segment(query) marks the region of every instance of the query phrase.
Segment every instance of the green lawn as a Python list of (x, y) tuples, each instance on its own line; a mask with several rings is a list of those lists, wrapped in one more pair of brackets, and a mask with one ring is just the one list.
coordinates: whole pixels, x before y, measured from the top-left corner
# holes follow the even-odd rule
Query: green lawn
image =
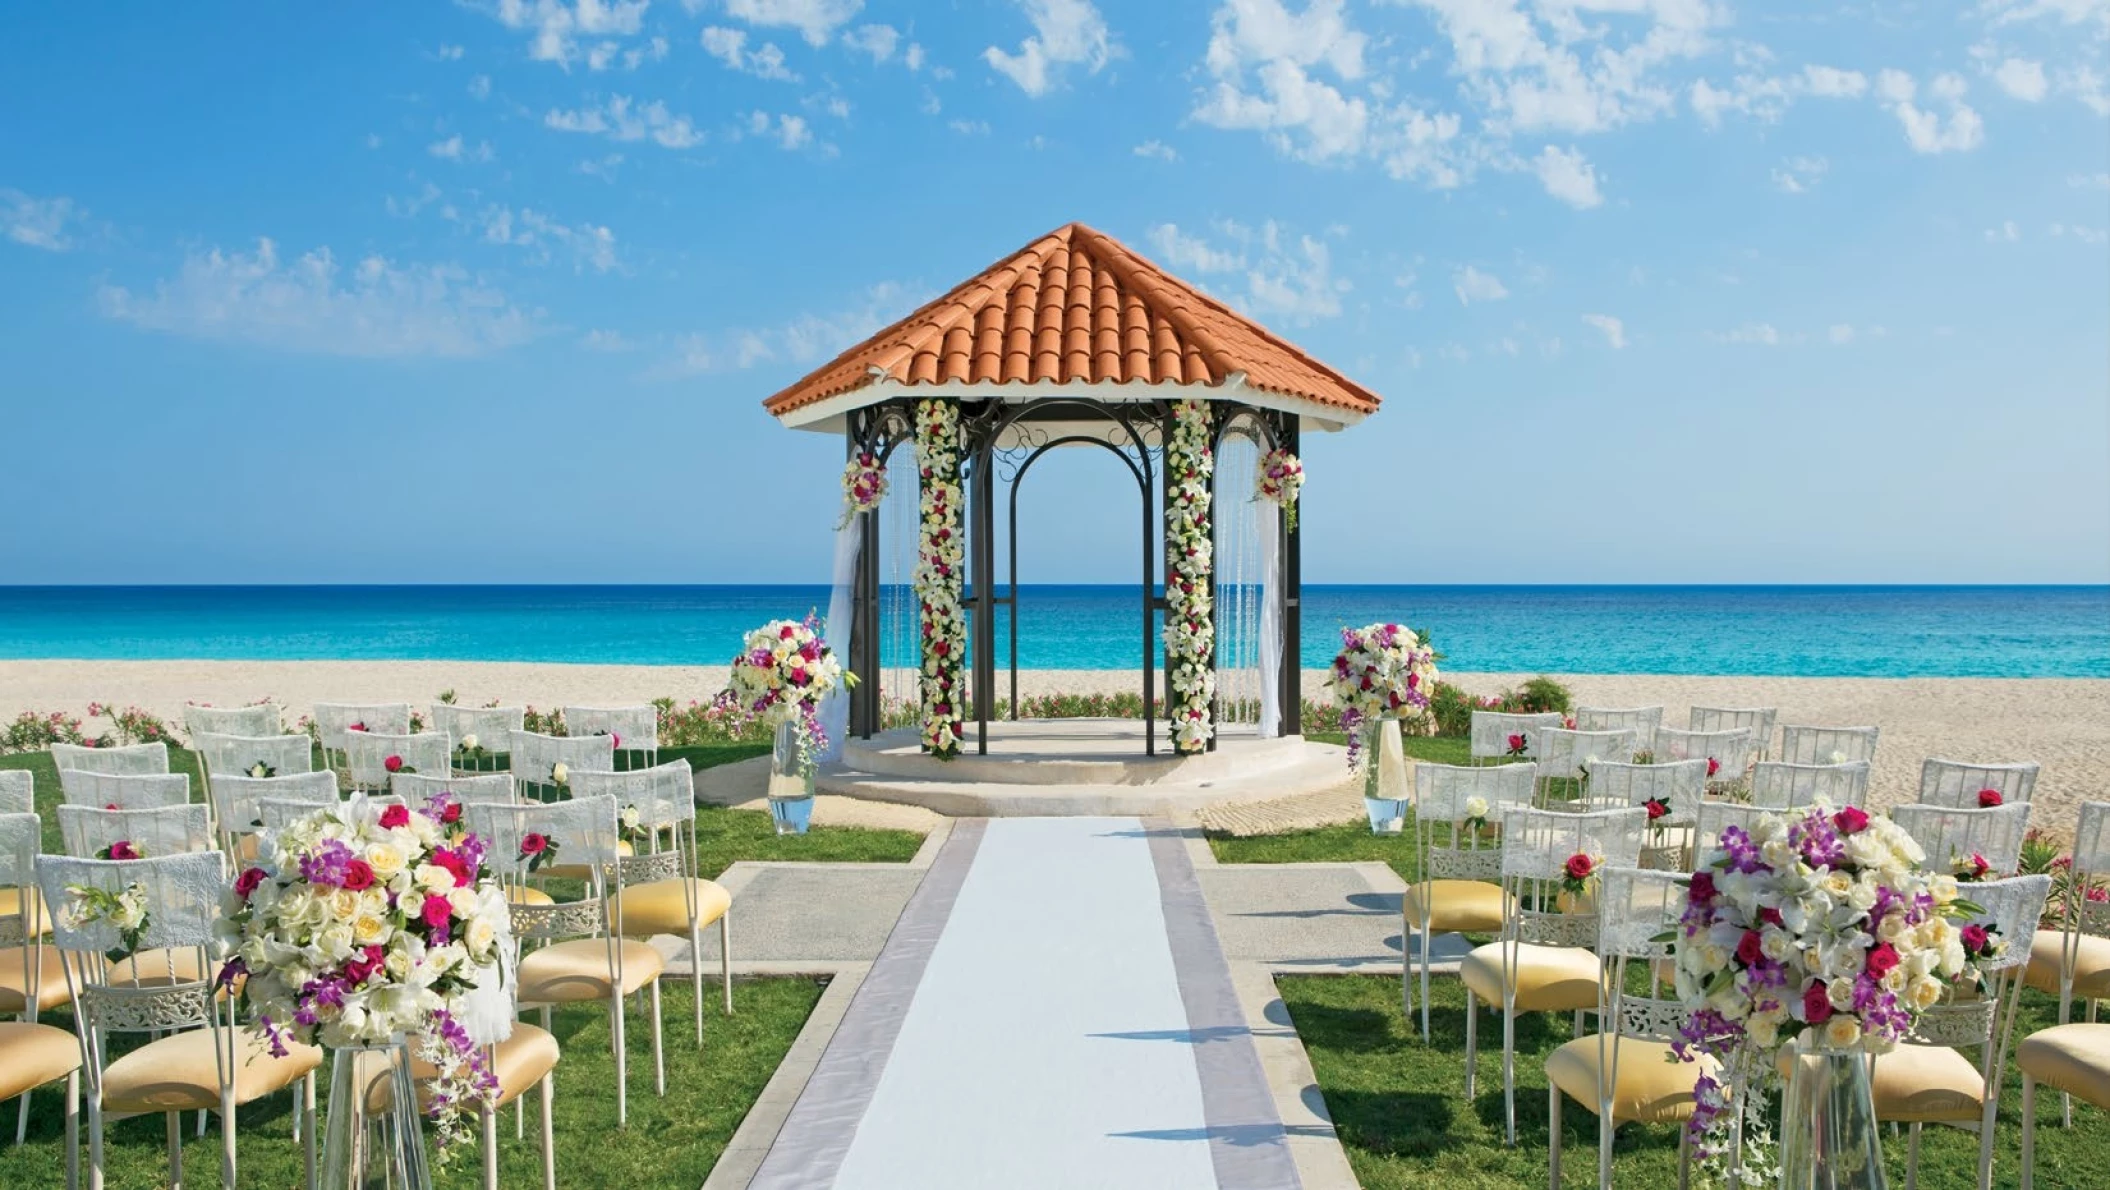
[[(707, 990), (704, 1048), (694, 1046), (689, 983), (671, 978), (663, 983), (668, 1092), (664, 1099), (653, 1095), (649, 1028), (641, 1014), (632, 1012), (626, 1034), (630, 1076), (630, 1119), (624, 1132), (614, 1130), (613, 1069), (606, 1011), (591, 1005), (557, 1011), (553, 1028), (564, 1054), (556, 1070), (554, 1125), (560, 1187), (635, 1190), (695, 1190), (703, 1181), (794, 1040), (822, 991), (812, 979), (767, 978), (735, 984), (736, 1015), (722, 1016), (714, 990)], [(277, 1189), (300, 1186), (301, 1150), (290, 1139), (291, 1093), (280, 1093), (239, 1112), (238, 1178), (242, 1187)], [(64, 1186), (63, 1094), (57, 1087), (34, 1095), (29, 1144), (0, 1146), (0, 1186), (21, 1190)], [(106, 1133), (107, 1185), (115, 1190), (167, 1185), (164, 1119), (153, 1115), (110, 1124)], [(540, 1186), (536, 1103), (529, 1093), (527, 1139), (515, 1141), (510, 1108), (500, 1126), (500, 1185)], [(186, 1117), (184, 1161), (186, 1187), (221, 1187), (217, 1119), (202, 1140), (194, 1136), (195, 1116)], [(477, 1149), (470, 1147), (460, 1165), (437, 1178), (439, 1186), (466, 1188), (479, 1184)], [(12, 1100), (0, 1113), (10, 1133), (15, 1119)], [(70, 1025), (64, 1012), (47, 1014), (48, 1023)], [(328, 1093), (326, 1065), (319, 1095)]]
[[(1462, 984), (1449, 977), (1433, 981), (1433, 1044), (1425, 1045), (1402, 1017), (1398, 979), (1384, 976), (1286, 976), (1277, 981), (1357, 1177), (1365, 1190), (1535, 1188), (1547, 1186), (1548, 1118), (1544, 1058), (1573, 1035), (1567, 1014), (1528, 1014), (1518, 1020), (1518, 1148), (1503, 1144), (1499, 1016), (1482, 1008), (1477, 1096), (1467, 1101), (1463, 1092), (1464, 1032)], [(2104, 1184), (2110, 1161), (2110, 1123), (2101, 1112), (2077, 1103), (2073, 1130), (2058, 1128), (2058, 1096), (2046, 1093), (2038, 1101), (2037, 1186), (2065, 1188)], [(1615, 1142), (1615, 1185), (1673, 1186), (1678, 1135), (1672, 1126), (1622, 1127)], [(1927, 1190), (1964, 1190), (1975, 1185), (1976, 1135), (1931, 1124), (1924, 1129), (1919, 1184)], [(1595, 1186), (1596, 1126), (1594, 1115), (1572, 1101), (1564, 1105), (1564, 1187)], [(1996, 1145), (1995, 1185), (2012, 1187), (2019, 1181), (2019, 1077), (2010, 1064)], [(2026, 991), (2017, 1036), (2056, 1023), (2056, 1002)], [(1884, 1141), (1892, 1186), (1903, 1186), (1905, 1138)]]

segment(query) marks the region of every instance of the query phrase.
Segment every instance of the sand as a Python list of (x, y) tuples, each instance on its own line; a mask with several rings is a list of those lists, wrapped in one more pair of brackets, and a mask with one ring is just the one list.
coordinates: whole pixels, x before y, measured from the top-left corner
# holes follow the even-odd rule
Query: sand
[[(1562, 675), (1582, 703), (1615, 707), (1665, 705), (1667, 723), (1682, 724), (1688, 706), (1778, 706), (1780, 722), (1848, 726), (1875, 725), (1882, 729), (1873, 778), (1873, 801), (1882, 806), (1913, 799), (1921, 760), (1929, 756), (1972, 761), (2034, 760), (2043, 765), (2032, 822), (2069, 837), (2082, 800), (2110, 798), (2110, 679), (1785, 678), (1725, 676)], [(460, 703), (472, 705), (495, 699), (541, 706), (637, 704), (658, 697), (707, 699), (724, 684), (725, 668), (474, 662), (348, 661), (39, 661), (0, 661), (0, 716), (10, 720), (22, 710), (81, 710), (89, 700), (142, 706), (179, 725), (183, 705), (191, 700), (231, 705), (269, 696), (294, 717), (319, 701), (405, 701), (427, 704), (442, 690), (453, 689)], [(1020, 693), (1138, 690), (1139, 678), (1129, 671), (1022, 671)], [(1489, 692), (1522, 679), (1518, 674), (1446, 674), (1472, 692)], [(1321, 672), (1306, 671), (1306, 691), (1317, 694)], [(906, 675), (889, 675), (888, 690), (902, 688)]]

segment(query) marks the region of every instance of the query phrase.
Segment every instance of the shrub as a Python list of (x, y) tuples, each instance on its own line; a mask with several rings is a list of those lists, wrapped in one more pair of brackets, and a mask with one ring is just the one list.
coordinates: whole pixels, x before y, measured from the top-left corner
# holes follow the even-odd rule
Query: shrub
[(1565, 686), (1552, 678), (1541, 675), (1528, 680), (1515, 691), (1504, 696), (1513, 704), (1516, 711), (1522, 713), (1569, 712), (1572, 708), (1572, 695)]
[(45, 751), (54, 743), (84, 745), (90, 742), (81, 732), (82, 719), (60, 712), (41, 712), (24, 711), (0, 733), (0, 754)]

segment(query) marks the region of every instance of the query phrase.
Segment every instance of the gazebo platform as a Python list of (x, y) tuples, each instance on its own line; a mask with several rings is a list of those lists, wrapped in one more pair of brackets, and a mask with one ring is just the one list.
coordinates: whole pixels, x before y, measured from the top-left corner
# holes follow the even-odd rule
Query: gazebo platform
[(924, 807), (954, 817), (1110, 815), (1176, 816), (1208, 806), (1265, 800), (1324, 791), (1352, 780), (1343, 748), (1293, 736), (1265, 739), (1236, 725), (1220, 729), (1217, 750), (1197, 757), (1173, 756), (1160, 724), (1159, 755), (1146, 756), (1141, 721), (1120, 719), (991, 721), (987, 756), (977, 753), (972, 724), (960, 757), (942, 762), (921, 752), (916, 728), (900, 728), (845, 742), (843, 762), (822, 768), (817, 784), (822, 792)]

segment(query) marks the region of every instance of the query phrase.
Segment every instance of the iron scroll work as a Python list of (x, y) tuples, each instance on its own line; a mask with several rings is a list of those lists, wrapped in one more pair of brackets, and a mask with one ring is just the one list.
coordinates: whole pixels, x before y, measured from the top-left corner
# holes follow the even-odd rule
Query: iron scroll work
[[(1172, 404), (1166, 399), (1120, 402), (1065, 396), (1014, 402), (985, 399), (960, 402), (968, 547), (964, 599), (969, 612), (970, 691), (977, 753), (987, 754), (990, 712), (997, 707), (997, 608), (1008, 608), (1009, 714), (1016, 719), (1018, 706), (1018, 495), (1033, 466), (1052, 449), (1096, 446), (1119, 457), (1138, 486), (1139, 505), (1138, 631), (1141, 645), (1139, 683), (1145, 715), (1145, 753), (1157, 755), (1159, 730), (1157, 700), (1169, 661), (1156, 624), (1166, 605), (1161, 579), (1171, 565), (1164, 553), (1163, 514), (1169, 492), (1161, 450), (1171, 434)], [(848, 666), (860, 679), (850, 693), (849, 732), (868, 739), (884, 726), (881, 690), (882, 595), (879, 517), (860, 516), (861, 541), (853, 584)], [(1300, 533), (1277, 517), (1278, 592), (1283, 642), (1278, 703), (1282, 735), (1301, 734), (1301, 688), (1298, 662), (1301, 619)], [(900, 445), (913, 443), (914, 399), (904, 395), (851, 411), (845, 430), (846, 458), (871, 451), (883, 465)], [(1212, 446), (1235, 434), (1257, 440), (1262, 450), (1300, 451), (1298, 415), (1212, 398)], [(1001, 589), (997, 580), (997, 487), (1006, 486), (1007, 564)], [(1217, 496), (1213, 474), (1210, 481), (1212, 506)]]

